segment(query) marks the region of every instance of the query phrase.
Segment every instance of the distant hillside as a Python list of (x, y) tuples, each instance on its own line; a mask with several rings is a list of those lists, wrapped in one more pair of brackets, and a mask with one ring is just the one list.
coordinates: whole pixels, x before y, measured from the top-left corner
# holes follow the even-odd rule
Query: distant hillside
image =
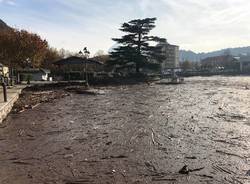
[(4, 21), (0, 19), (0, 30), (12, 29), (4, 22)]
[(196, 62), (208, 57), (211, 57), (218, 56), (222, 55), (227, 52), (228, 54), (228, 52), (234, 56), (238, 56), (244, 54), (250, 53), (250, 46), (246, 47), (230, 48), (229, 48), (216, 51), (212, 52), (204, 53), (196, 53), (192, 51), (180, 50), (180, 61), (183, 61), (187, 60)]

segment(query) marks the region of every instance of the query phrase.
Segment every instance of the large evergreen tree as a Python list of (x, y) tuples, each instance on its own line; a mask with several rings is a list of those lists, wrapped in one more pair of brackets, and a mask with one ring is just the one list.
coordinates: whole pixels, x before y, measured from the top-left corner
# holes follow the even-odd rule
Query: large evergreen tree
[(120, 30), (126, 34), (120, 38), (114, 38), (112, 39), (118, 43), (119, 47), (115, 48), (110, 54), (110, 58), (109, 64), (114, 65), (118, 64), (119, 65), (125, 66), (129, 63), (133, 63), (136, 69), (136, 72), (140, 72), (140, 68), (149, 68), (154, 69), (159, 67), (161, 62), (165, 59), (165, 57), (160, 46), (154, 44), (153, 42), (166, 42), (166, 39), (161, 38), (154, 36), (149, 36), (150, 31), (155, 28), (155, 24), (156, 18), (148, 18), (142, 19), (133, 20), (127, 23), (123, 24)]

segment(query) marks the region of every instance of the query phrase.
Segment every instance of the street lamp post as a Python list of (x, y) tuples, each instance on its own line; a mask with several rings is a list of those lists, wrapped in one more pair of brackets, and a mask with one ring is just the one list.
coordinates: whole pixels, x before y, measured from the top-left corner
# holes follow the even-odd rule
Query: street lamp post
[(85, 62), (84, 73), (85, 71), (85, 77), (86, 85), (89, 86), (88, 80), (87, 67), (87, 61), (90, 54), (90, 53), (87, 48), (88, 47), (84, 47), (83, 52), (81, 51), (80, 50), (79, 54), (82, 55), (84, 54)]

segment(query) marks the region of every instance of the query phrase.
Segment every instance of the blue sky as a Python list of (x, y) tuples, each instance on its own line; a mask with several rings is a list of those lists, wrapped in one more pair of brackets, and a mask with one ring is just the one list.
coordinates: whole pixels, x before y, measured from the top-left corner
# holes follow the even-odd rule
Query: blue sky
[(0, 18), (10, 25), (20, 29), (25, 29), (40, 34), (43, 38), (47, 39), (50, 45), (57, 48), (64, 48), (73, 51), (77, 51), (83, 47), (88, 46), (93, 55), (98, 50), (106, 51), (115, 44), (110, 38), (122, 36), (118, 29), (123, 22), (138, 18), (157, 17), (157, 27), (151, 34), (167, 38), (170, 43), (179, 45), (183, 49), (192, 50), (197, 52), (208, 51), (229, 47), (247, 46), (250, 45), (250, 0), (0, 0)]

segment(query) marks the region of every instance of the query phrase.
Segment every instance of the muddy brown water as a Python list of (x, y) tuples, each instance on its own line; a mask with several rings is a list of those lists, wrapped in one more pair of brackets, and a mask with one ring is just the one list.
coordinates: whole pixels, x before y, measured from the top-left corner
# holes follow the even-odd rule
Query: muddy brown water
[[(0, 128), (0, 184), (86, 184), (110, 184), (116, 183), (120, 184), (169, 183), (250, 183), (250, 179), (248, 175), (250, 168), (250, 98), (250, 77), (195, 77), (186, 79), (186, 83), (182, 85), (150, 85), (145, 84), (103, 88), (106, 94), (97, 96), (74, 94), (50, 103), (46, 103), (20, 114), (11, 114)], [(191, 169), (204, 168), (185, 175), (177, 173), (185, 164)]]

